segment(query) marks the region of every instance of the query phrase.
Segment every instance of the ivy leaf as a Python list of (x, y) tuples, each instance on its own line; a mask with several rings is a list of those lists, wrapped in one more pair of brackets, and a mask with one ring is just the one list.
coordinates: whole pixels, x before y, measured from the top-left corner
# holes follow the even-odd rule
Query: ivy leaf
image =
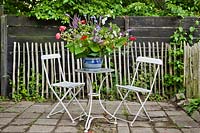
[(191, 31), (189, 32), (194, 32), (195, 31), (195, 27), (191, 26), (189, 30)]
[(183, 32), (183, 27), (178, 27), (179, 31), (182, 32)]

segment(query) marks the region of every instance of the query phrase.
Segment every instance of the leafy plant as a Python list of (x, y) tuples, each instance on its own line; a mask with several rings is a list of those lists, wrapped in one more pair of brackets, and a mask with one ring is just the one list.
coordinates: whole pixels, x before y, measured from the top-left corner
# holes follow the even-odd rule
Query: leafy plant
[(8, 98), (4, 96), (0, 96), (0, 102), (3, 101), (7, 101), (8, 99)]
[(193, 99), (189, 100), (189, 104), (185, 105), (184, 107), (189, 115), (190, 115), (196, 110), (199, 108), (200, 108), (200, 98), (196, 99)]
[(198, 0), (141, 0), (100, 0), (102, 1), (96, 0), (40, 0), (3, 0), (3, 4), (5, 7), (5, 13), (7, 14), (24, 15), (34, 17), (38, 19), (53, 20), (58, 20), (64, 23), (69, 22), (69, 19), (65, 15), (66, 13), (71, 14), (75, 14), (77, 13), (83, 16), (85, 14), (92, 16), (98, 16), (96, 17), (108, 15), (114, 18), (117, 16), (133, 15), (135, 16), (139, 15), (140, 16), (182, 16), (180, 17), (189, 16), (200, 16), (200, 1)]
[[(17, 102), (18, 102), (24, 99), (28, 101), (35, 101), (40, 102), (44, 101), (44, 98), (39, 95), (39, 92), (37, 92), (36, 87), (37, 86), (36, 83), (36, 75), (34, 71), (32, 71), (32, 73), (30, 77), (29, 83), (28, 85), (24, 84), (23, 79), (22, 67), (23, 69), (22, 65), (20, 68), (19, 81), (19, 86), (17, 90), (13, 93), (12, 97), (16, 103)], [(27, 88), (29, 85), (29, 90), (27, 90), (26, 86)], [(11, 83), (14, 87), (16, 85), (12, 84), (12, 81)], [(38, 87), (42, 85), (40, 84), (39, 84)]]
[(122, 47), (123, 45), (127, 45), (129, 40), (132, 41), (137, 40), (135, 39), (137, 38), (133, 37), (128, 38), (128, 31), (122, 32), (119, 27), (115, 24), (111, 23), (110, 22), (109, 27), (104, 26), (105, 22), (107, 19), (107, 17), (103, 18), (104, 17), (100, 17), (99, 19), (94, 16), (87, 18), (85, 15), (85, 18), (81, 20), (76, 14), (72, 19), (72, 23), (68, 24), (70, 25), (69, 29), (64, 26), (60, 26), (60, 28), (59, 29), (61, 33), (57, 33), (56, 36), (57, 39), (62, 39), (67, 42), (66, 43), (66, 47), (69, 48), (70, 52), (76, 54), (74, 55), (78, 58), (87, 57), (102, 57), (111, 53), (116, 49)]
[[(165, 85), (168, 87), (172, 86), (176, 88), (177, 90), (177, 92), (184, 92), (185, 90), (184, 86), (183, 85), (183, 79), (184, 77), (183, 72), (184, 66), (183, 60), (184, 48), (184, 44), (188, 44), (193, 45), (194, 43), (199, 41), (199, 38), (195, 38), (193, 37), (195, 33), (196, 32), (198, 31), (199, 21), (195, 21), (195, 24), (189, 27), (189, 30), (184, 29), (181, 25), (180, 25), (171, 37), (170, 46), (171, 44), (171, 49), (169, 50), (169, 54), (172, 58), (172, 61), (170, 62), (169, 63), (173, 69), (173, 75), (167, 74), (165, 76)], [(172, 95), (174, 94), (169, 94)]]
[(161, 96), (160, 94), (156, 93), (155, 94), (151, 94), (149, 97), (150, 102), (151, 101), (155, 101), (158, 102), (167, 100), (169, 98), (165, 96)]

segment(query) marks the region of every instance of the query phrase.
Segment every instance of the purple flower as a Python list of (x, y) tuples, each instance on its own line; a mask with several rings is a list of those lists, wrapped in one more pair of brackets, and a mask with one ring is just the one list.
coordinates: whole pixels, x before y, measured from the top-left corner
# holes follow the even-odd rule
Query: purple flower
[(76, 16), (78, 15), (74, 15), (74, 17), (72, 23), (72, 27), (76, 29), (78, 28), (78, 23), (80, 20), (81, 19)]
[(97, 32), (101, 30), (101, 29), (100, 25), (96, 25), (96, 28)]
[(133, 31), (133, 29), (128, 29), (127, 32)]

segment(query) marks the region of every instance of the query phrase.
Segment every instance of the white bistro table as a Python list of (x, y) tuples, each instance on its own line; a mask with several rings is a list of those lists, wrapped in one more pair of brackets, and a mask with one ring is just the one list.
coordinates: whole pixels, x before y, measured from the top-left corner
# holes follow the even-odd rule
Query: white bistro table
[[(93, 97), (98, 97), (99, 100), (98, 100), (101, 106), (106, 113), (112, 116), (113, 115), (109, 113), (105, 108), (102, 103), (100, 96), (100, 92), (103, 85), (104, 80), (107, 78), (109, 73), (114, 71), (114, 69), (103, 68), (96, 70), (90, 70), (92, 69), (88, 70), (83, 68), (84, 69), (77, 69), (75, 70), (76, 72), (85, 73), (87, 77), (87, 79), (89, 90), (88, 97), (89, 95), (89, 100), (88, 105), (89, 109), (87, 115), (87, 119), (85, 125), (85, 131), (83, 132), (88, 132), (89, 129), (91, 124), (92, 120), (98, 118), (106, 118), (102, 115), (103, 116), (93, 116), (91, 115), (93, 102)], [(94, 93), (93, 90), (92, 86), (92, 82), (90, 74), (103, 74), (104, 72), (104, 76), (100, 82), (99, 90), (98, 93)]]

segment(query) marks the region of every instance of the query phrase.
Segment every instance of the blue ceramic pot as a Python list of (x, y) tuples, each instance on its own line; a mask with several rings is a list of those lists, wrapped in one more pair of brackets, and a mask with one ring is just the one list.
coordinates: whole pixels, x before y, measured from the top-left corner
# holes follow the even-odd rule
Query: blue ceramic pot
[(94, 58), (86, 57), (82, 59), (83, 63), (83, 68), (89, 70), (97, 70), (101, 68), (102, 67), (103, 59), (99, 57), (100, 58)]

